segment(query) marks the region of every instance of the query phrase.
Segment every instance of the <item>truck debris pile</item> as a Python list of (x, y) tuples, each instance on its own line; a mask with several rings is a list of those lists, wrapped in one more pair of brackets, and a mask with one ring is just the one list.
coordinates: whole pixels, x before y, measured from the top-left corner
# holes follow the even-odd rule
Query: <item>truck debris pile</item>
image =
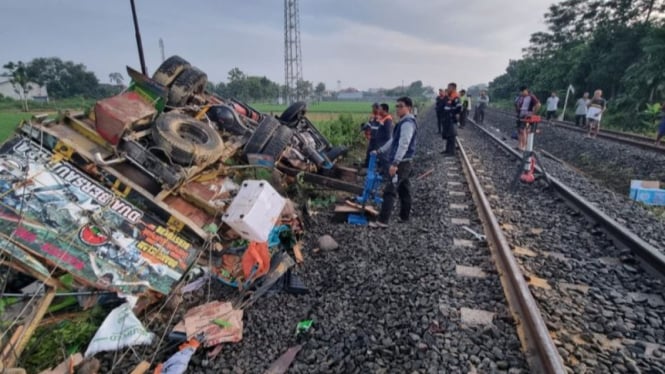
[[(242, 311), (282, 278), (296, 262), (302, 261), (301, 242), (305, 230), (293, 203), (276, 192), (299, 178), (356, 193), (363, 188), (336, 178), (344, 175), (349, 180), (349, 169), (334, 166), (347, 149), (333, 146), (307, 119), (305, 103), (294, 103), (278, 117), (267, 116), (239, 100), (222, 98), (205, 91), (207, 75), (176, 55), (164, 61), (151, 78), (127, 67), (132, 82), (124, 93), (98, 101), (89, 113), (65, 113), (55, 120), (39, 116), (20, 125), (13, 137), (0, 146), (0, 251), (3, 265), (36, 279), (42, 285), (32, 298), (41, 298), (41, 304), (28, 313), (21, 313), (2, 330), (2, 364), (12, 368), (56, 294), (54, 290), (73, 289), (104, 290), (135, 301), (131, 306), (136, 311), (170, 294), (197, 273), (238, 289), (239, 297), (233, 304), (221, 302), (188, 312), (180, 327), (189, 340), (195, 338), (206, 347), (225, 341), (238, 341), (242, 336)], [(270, 181), (245, 178), (247, 170), (253, 168), (270, 169), (274, 179)], [(198, 315), (201, 311), (212, 315), (212, 320), (233, 323), (233, 334)], [(58, 279), (63, 273), (73, 276), (73, 284), (66, 286)], [(219, 317), (221, 304), (233, 317)], [(198, 334), (215, 330), (209, 342)], [(289, 284), (299, 284), (294, 273)], [(194, 289), (197, 280), (185, 286)], [(133, 312), (124, 303), (125, 314)]]

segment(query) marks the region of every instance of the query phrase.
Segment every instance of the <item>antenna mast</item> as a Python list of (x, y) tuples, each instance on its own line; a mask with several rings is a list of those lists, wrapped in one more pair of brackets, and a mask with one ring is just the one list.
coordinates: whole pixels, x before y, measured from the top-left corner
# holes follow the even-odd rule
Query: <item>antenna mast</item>
[(286, 103), (288, 104), (301, 99), (300, 94), (296, 89), (298, 82), (302, 80), (302, 64), (299, 21), (299, 11), (298, 0), (284, 0), (284, 26), (285, 56), (285, 92), (284, 94)]

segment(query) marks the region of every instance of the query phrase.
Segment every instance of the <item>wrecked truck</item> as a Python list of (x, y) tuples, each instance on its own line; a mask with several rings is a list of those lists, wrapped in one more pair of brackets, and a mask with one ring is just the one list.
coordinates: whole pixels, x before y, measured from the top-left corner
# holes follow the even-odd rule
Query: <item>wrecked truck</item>
[(348, 171), (334, 164), (347, 151), (342, 147), (335, 147), (307, 120), (305, 103), (294, 103), (277, 118), (267, 115), (238, 100), (222, 98), (205, 91), (207, 75), (177, 55), (165, 61), (150, 78), (128, 67), (131, 83), (125, 92), (99, 101), (87, 113), (64, 113), (55, 120), (40, 116), (20, 124), (14, 136), (0, 146), (0, 247), (11, 257), (16, 268), (43, 277), (49, 273), (42, 264), (68, 272), (82, 285), (133, 294), (168, 294), (187, 271), (198, 264), (228, 285), (245, 288), (267, 273), (273, 255), (295, 247), (303, 234), (302, 224), (292, 203), (279, 195), (268, 181), (239, 180), (239, 171), (247, 167), (276, 167), (292, 177), (299, 173), (311, 181), (353, 192), (362, 191), (361, 187), (334, 178), (337, 169), (348, 175)]

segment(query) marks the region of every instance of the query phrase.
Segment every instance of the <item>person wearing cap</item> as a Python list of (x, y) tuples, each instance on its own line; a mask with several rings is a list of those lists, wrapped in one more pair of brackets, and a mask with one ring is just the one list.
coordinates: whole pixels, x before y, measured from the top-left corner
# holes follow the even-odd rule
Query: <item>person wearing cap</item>
[(527, 137), (526, 124), (523, 119), (536, 113), (537, 113), (541, 106), (541, 104), (537, 97), (530, 92), (527, 86), (522, 86), (520, 89), (520, 93), (515, 100), (515, 105), (517, 120), (516, 122), (518, 134), (518, 150), (523, 151), (526, 149), (527, 141)]

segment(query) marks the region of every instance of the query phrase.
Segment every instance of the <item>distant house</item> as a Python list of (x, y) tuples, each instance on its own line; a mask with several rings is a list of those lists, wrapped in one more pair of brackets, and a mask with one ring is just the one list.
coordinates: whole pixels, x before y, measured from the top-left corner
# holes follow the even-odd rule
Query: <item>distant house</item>
[(360, 91), (354, 88), (349, 88), (341, 90), (340, 90), (337, 95), (337, 99), (340, 100), (361, 100), (363, 97), (363, 93)]
[[(28, 99), (35, 101), (44, 102), (48, 102), (48, 94), (46, 86), (41, 86), (31, 81), (29, 91), (27, 95)], [(17, 100), (22, 100), (21, 96), (16, 92), (13, 84), (9, 80), (4, 77), (0, 77), (0, 95)]]

